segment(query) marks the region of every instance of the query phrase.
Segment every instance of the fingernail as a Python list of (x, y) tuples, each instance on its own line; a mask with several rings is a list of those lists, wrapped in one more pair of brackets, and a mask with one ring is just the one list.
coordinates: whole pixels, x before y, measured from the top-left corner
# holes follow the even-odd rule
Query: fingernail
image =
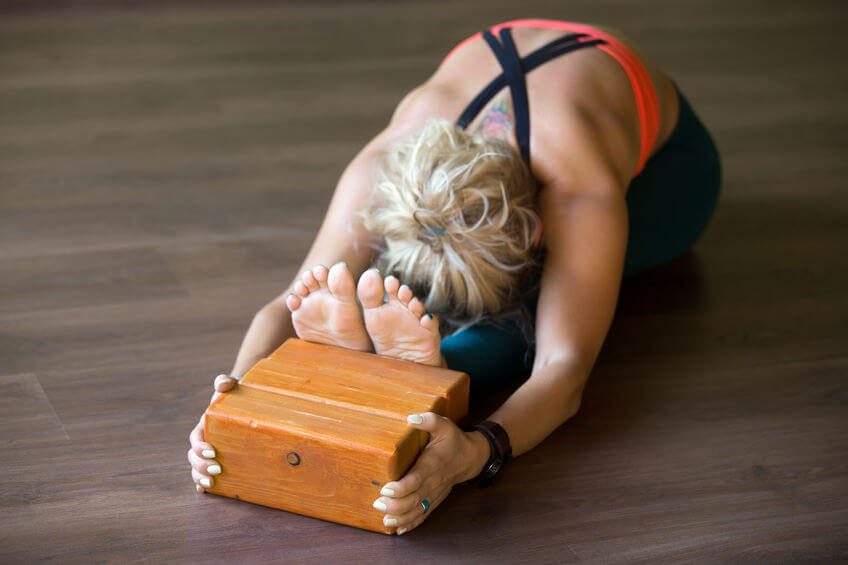
[(200, 482), (203, 487), (209, 488), (211, 487), (211, 483), (210, 479), (206, 478), (202, 478), (201, 477)]
[(397, 520), (393, 518), (388, 518), (384, 519), (384, 524), (389, 527), (398, 525), (397, 524)]
[(431, 319), (433, 319), (433, 317), (431, 313), (427, 313), (426, 315)]
[(211, 474), (212, 475), (217, 475), (221, 473), (221, 469), (220, 465), (215, 464), (210, 466), (206, 468), (207, 473)]
[(404, 534), (407, 530), (407, 528), (401, 528), (396, 531), (397, 535), (400, 535)]
[(202, 452), (203, 457), (210, 458), (210, 459), (215, 457), (215, 451), (211, 449), (204, 449)]
[(421, 415), (415, 414), (411, 415), (409, 415), (407, 419), (408, 423), (415, 424), (419, 424), (423, 423), (423, 419)]
[(395, 496), (395, 492), (394, 490), (387, 487), (383, 487), (380, 492), (381, 495), (390, 496)]
[(383, 512), (387, 512), (387, 508), (386, 504), (379, 500), (377, 500), (373, 503), (373, 507), (378, 510)]
[(198, 492), (202, 492), (202, 487), (200, 485), (196, 485), (196, 491)]

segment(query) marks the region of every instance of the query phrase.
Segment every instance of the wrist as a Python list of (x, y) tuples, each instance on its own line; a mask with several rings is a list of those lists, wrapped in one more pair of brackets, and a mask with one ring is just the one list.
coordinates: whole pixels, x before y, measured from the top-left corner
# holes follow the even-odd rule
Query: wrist
[(491, 446), (489, 442), (481, 432), (475, 430), (473, 431), (465, 432), (471, 446), (472, 455), (469, 467), (461, 478), (461, 482), (467, 481), (473, 479), (481, 474), (485, 465), (491, 456)]

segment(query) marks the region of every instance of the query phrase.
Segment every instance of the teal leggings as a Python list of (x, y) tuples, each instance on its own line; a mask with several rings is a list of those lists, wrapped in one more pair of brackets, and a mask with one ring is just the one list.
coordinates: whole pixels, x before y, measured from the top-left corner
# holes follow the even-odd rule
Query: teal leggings
[[(679, 90), (680, 110), (678, 122), (668, 141), (647, 163), (642, 172), (631, 181), (626, 197), (629, 220), (629, 234), (624, 269), (625, 277), (671, 262), (689, 250), (709, 223), (717, 202), (721, 180), (721, 167), (718, 153), (712, 138)], [(523, 322), (517, 317), (498, 320), (487, 320), (445, 338), (441, 341), (441, 351), (449, 367), (470, 374), (472, 397), (479, 397), (530, 370), (533, 358), (532, 327), (539, 292), (537, 275), (533, 285), (524, 290), (524, 304), (529, 315)]]

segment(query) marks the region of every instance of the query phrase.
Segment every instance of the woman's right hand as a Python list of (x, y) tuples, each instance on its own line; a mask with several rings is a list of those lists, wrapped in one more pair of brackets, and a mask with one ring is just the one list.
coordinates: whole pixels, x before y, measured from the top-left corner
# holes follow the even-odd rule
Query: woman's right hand
[[(213, 486), (214, 482), (213, 476), (222, 473), (221, 467), (215, 459), (216, 453), (213, 447), (205, 441), (205, 412), (191, 433), (189, 439), (191, 447), (188, 451), (188, 460), (192, 468), (191, 474), (196, 486), (196, 490), (201, 493)], [(232, 389), (238, 381), (234, 378), (224, 374), (216, 376), (213, 386), (215, 391), (212, 396), (210, 404), (223, 393)]]

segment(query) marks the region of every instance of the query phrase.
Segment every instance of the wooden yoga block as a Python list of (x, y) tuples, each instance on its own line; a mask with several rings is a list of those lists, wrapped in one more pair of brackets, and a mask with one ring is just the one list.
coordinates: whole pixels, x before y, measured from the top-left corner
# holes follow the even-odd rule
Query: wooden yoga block
[(382, 524), (383, 514), (371, 507), (384, 483), (402, 478), (428, 440), (427, 433), (408, 426), (407, 415), (431, 410), (459, 422), (467, 415), (470, 378), (464, 373), (291, 338), (267, 358), (257, 363), (231, 392), (223, 394), (206, 409), (206, 440), (215, 447), (222, 470), (209, 492), (387, 534), (395, 532)]

